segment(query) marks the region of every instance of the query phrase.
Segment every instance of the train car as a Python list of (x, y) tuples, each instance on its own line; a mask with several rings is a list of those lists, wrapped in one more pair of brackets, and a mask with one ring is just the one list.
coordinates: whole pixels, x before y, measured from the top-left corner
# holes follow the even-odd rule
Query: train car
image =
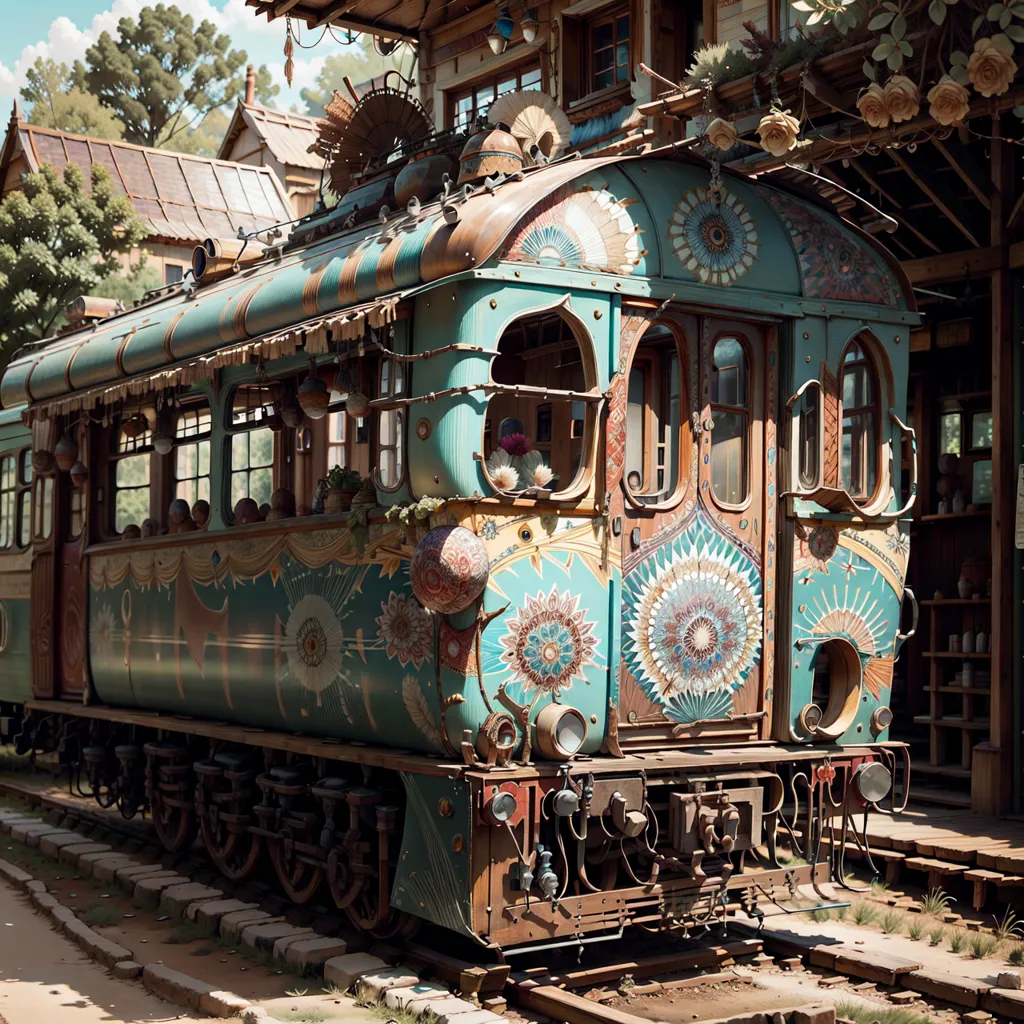
[[(359, 927), (386, 936), (427, 921), (501, 950), (612, 937), (631, 924), (682, 928), (723, 915), (731, 891), (752, 906), (842, 874), (817, 845), (828, 828), (906, 793), (905, 748), (888, 742), (889, 695), (901, 631), (916, 453), (904, 412), (910, 328), (919, 321), (906, 277), (886, 250), (809, 198), (717, 170), (672, 148), (644, 154), (539, 162), (389, 213), (377, 178), (272, 242), (253, 263), (219, 257), (214, 242), (196, 254), (195, 279), (143, 306), (25, 349), (3, 376), (0, 398), (31, 427), (37, 480), (12, 485), (33, 504), (31, 577), (0, 592), (8, 621), (18, 623), (31, 594), (30, 649), (3, 672), (3, 700), (24, 709), (19, 749), (56, 749), (82, 789), (127, 815), (146, 811), (169, 849), (185, 849), (198, 833), (221, 872), (242, 879), (268, 857), (292, 901), (327, 892)], [(787, 868), (776, 856), (781, 834), (811, 863)]]

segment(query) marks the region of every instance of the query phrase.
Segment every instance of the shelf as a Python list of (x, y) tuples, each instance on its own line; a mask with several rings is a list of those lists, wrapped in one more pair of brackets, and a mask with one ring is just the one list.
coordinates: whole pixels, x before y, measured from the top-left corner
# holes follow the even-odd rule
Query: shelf
[(958, 606), (965, 606), (987, 604), (991, 603), (991, 597), (963, 598), (922, 599), (918, 601), (919, 605), (923, 607)]
[(923, 523), (928, 523), (951, 520), (974, 519), (989, 518), (991, 515), (991, 510), (976, 510), (974, 511), (953, 512), (941, 514), (931, 514), (919, 516), (919, 521)]
[(940, 651), (938, 652), (923, 652), (923, 656), (927, 658), (970, 659), (991, 659), (991, 652), (982, 653), (974, 652), (956, 652)]
[(933, 765), (912, 761), (911, 767), (912, 772), (928, 775), (936, 775), (954, 778), (970, 778), (972, 774), (971, 769), (965, 769), (961, 767), (952, 765)]
[(977, 719), (970, 721), (952, 716), (947, 716), (943, 718), (932, 719), (930, 715), (914, 716), (913, 723), (932, 725), (939, 727), (983, 730), (988, 730), (990, 724), (988, 719)]

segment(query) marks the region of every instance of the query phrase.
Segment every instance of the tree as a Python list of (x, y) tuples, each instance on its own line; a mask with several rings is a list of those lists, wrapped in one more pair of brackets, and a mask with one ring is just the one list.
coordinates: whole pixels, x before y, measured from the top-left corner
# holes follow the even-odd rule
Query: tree
[(137, 19), (120, 18), (116, 39), (105, 31), (87, 51), (85, 79), (90, 91), (124, 123), (127, 141), (153, 147), (171, 139), (235, 97), (244, 84), (244, 67), (247, 57), (245, 51), (230, 49), (230, 37), (217, 33), (212, 21), (202, 21), (197, 27), (192, 17), (184, 14), (175, 6), (159, 5), (143, 8)]
[(257, 103), (264, 106), (271, 106), (274, 99), (280, 92), (280, 86), (274, 83), (270, 72), (266, 65), (260, 65), (256, 72), (255, 95)]
[(228, 117), (220, 110), (213, 110), (201, 122), (189, 130), (178, 134), (165, 142), (161, 142), (160, 148), (202, 156), (215, 157), (218, 153), (229, 123)]
[(329, 102), (334, 91), (339, 90), (348, 100), (349, 94), (343, 80), (347, 76), (357, 86), (399, 67), (404, 49), (399, 47), (390, 57), (383, 57), (371, 47), (368, 36), (359, 36), (346, 52), (332, 54), (327, 56), (317, 77), (315, 88), (303, 88), (300, 94), (309, 114), (321, 117), (325, 105)]
[(123, 137), (123, 125), (114, 114), (83, 88), (85, 69), (78, 61), (70, 70), (67, 65), (50, 59), (38, 58), (26, 74), (26, 83), (20, 90), (22, 98), (32, 104), (28, 118), (30, 123), (59, 130), (101, 138), (119, 139)]
[(76, 164), (68, 164), (60, 176), (49, 164), (23, 178), (21, 189), (10, 192), (0, 203), (0, 373), (24, 342), (45, 337), (53, 331), (66, 305), (78, 295), (89, 294), (109, 278), (124, 271), (121, 257), (143, 241), (146, 231), (126, 196), (115, 195), (109, 175), (98, 164), (92, 167), (93, 184), (91, 192), (86, 191), (84, 173)]

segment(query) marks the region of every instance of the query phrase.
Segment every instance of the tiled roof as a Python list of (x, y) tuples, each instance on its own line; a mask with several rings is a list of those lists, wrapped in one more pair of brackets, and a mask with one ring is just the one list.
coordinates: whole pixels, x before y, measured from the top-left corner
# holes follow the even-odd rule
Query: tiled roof
[(249, 104), (239, 101), (218, 155), (223, 158), (227, 157), (235, 140), (246, 123), (263, 142), (270, 152), (279, 162), (287, 167), (309, 169), (319, 172), (323, 166), (323, 158), (309, 152), (309, 147), (317, 140), (317, 117), (279, 111), (254, 104)]
[(257, 167), (199, 156), (137, 146), (114, 140), (99, 140), (19, 122), (11, 124), (4, 150), (5, 166), (13, 157), (12, 136), (14, 132), (31, 171), (46, 163), (60, 170), (70, 161), (78, 165), (86, 175), (87, 186), (91, 187), (91, 166), (98, 163), (110, 173), (115, 191), (129, 196), (150, 237), (196, 243), (207, 237), (236, 238), (239, 228), (249, 231), (292, 220), (294, 216), (283, 186), (270, 168)]

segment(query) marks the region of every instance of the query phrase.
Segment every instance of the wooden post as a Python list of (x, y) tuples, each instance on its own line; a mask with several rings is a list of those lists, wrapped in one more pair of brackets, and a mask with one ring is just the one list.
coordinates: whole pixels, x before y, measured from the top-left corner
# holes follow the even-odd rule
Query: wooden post
[[(992, 581), (991, 668), (991, 709), (989, 739), (975, 747), (972, 771), (972, 809), (979, 814), (1000, 814), (1008, 812), (1011, 796), (1013, 745), (1013, 595), (1014, 509), (1016, 478), (1013, 449), (1014, 415), (1012, 321), (1012, 301), (1009, 270), (1005, 258), (991, 274), (992, 332), (992, 414), (993, 418), (992, 463), (993, 496), (991, 526)], [(990, 217), (992, 247), (1004, 246), (1005, 224), (1011, 205), (1013, 183), (1010, 147), (1000, 141), (999, 117), (994, 118), (991, 157), (993, 189)]]

